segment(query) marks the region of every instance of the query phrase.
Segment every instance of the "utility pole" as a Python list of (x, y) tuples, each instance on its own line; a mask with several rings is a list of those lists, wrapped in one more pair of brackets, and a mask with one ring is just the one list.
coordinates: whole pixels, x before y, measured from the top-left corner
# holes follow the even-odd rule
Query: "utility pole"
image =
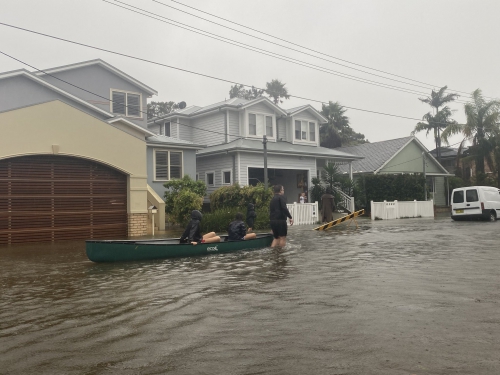
[(268, 180), (267, 161), (267, 141), (268, 143), (267, 136), (265, 135), (263, 135), (263, 139), (262, 144), (263, 142), (264, 156), (264, 182), (265, 188), (267, 191), (268, 187)]
[(426, 161), (425, 152), (426, 151), (422, 152), (423, 162), (423, 167), (424, 185), (424, 193), (425, 201), (427, 201), (427, 190), (426, 173)]

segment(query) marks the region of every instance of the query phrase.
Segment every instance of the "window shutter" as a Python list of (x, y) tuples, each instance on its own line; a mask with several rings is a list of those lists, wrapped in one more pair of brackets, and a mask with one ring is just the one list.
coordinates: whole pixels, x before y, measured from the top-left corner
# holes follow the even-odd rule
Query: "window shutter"
[(126, 115), (125, 106), (125, 99), (126, 95), (125, 93), (113, 91), (112, 94), (112, 111), (113, 113)]
[(170, 152), (170, 179), (172, 179), (181, 178), (182, 170), (182, 153), (178, 152)]
[(127, 94), (127, 110), (128, 116), (141, 117), (140, 108), (140, 95), (132, 94)]
[(249, 114), (249, 135), (257, 135), (256, 119), (256, 115), (254, 114)]

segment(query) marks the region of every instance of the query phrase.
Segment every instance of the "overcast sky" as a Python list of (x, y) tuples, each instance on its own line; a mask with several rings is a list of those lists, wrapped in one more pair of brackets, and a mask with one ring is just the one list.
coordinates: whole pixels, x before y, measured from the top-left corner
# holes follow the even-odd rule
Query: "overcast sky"
[[(329, 70), (422, 93), (408, 93), (380, 87), (315, 70), (218, 41), (121, 8), (101, 0), (0, 0), (0, 22), (9, 24), (235, 82), (264, 87), (266, 82), (276, 78), (285, 82), (290, 94), (317, 101), (293, 98), (284, 102), (281, 107), (289, 108), (308, 103), (321, 110), (320, 101), (339, 101), (343, 106), (419, 119), (431, 109), (417, 99), (430, 94), (430, 84), (438, 87), (446, 85), (453, 91), (461, 91), (460, 101), (468, 101), (472, 91), (480, 87), (486, 97), (500, 97), (500, 53), (498, 48), (500, 1), (430, 0), (415, 1), (407, 0), (311, 0), (307, 1), (289, 0), (179, 0), (180, 4), (170, 0), (122, 0), (128, 4), (209, 32)], [(224, 82), (59, 41), (0, 25), (0, 50), (40, 69), (100, 58), (157, 90), (159, 94), (151, 99), (157, 101), (184, 101), (189, 105), (207, 105), (227, 99), (231, 83)], [(354, 130), (363, 133), (372, 142), (409, 136), (417, 121), (349, 109), (346, 113)], [(317, 58), (259, 40), (177, 11), (161, 4), (169, 5), (259, 37), (321, 57)], [(182, 3), (325, 54), (321, 55), (182, 6)], [(0, 71), (31, 68), (0, 54)], [(453, 117), (460, 122), (465, 121), (462, 102), (451, 105), (456, 111)], [(334, 62), (423, 87), (396, 82), (338, 65)], [(434, 148), (432, 136), (416, 135), (430, 149)], [(396, 77), (344, 62), (346, 61), (400, 76)], [(450, 143), (458, 142), (461, 137), (454, 137)]]

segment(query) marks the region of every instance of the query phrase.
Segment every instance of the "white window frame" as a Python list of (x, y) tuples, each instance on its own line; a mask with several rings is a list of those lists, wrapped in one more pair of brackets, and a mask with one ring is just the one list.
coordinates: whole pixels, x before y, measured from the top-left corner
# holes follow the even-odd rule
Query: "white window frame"
[[(171, 171), (171, 167), (170, 156), (171, 152), (178, 153), (182, 154), (181, 155), (181, 171), (179, 179), (183, 177), (184, 168), (183, 151), (179, 150), (161, 149), (154, 149), (154, 181), (168, 181), (172, 180), (170, 175)], [(157, 168), (156, 169), (157, 161), (157, 152), (166, 152), (168, 153), (167, 158), (167, 172), (168, 170), (167, 176), (168, 174), (167, 179), (161, 179), (157, 178), (156, 174)], [(176, 179), (178, 178), (173, 178)]]
[[(110, 112), (113, 113), (113, 92), (116, 92), (125, 93), (125, 114), (121, 114), (119, 115), (124, 115), (125, 117), (138, 118), (143, 118), (142, 94), (138, 92), (127, 91), (123, 90), (113, 89), (111, 87), (110, 92)], [(137, 95), (139, 96), (139, 116), (133, 116), (128, 114), (128, 94)]]
[[(262, 112), (250, 111), (246, 111), (245, 117), (246, 116), (245, 122), (246, 124), (246, 137), (253, 138), (262, 139), (262, 138), (266, 131), (266, 116), (271, 117), (272, 121), (273, 136), (267, 136), (268, 139), (275, 140), (276, 138), (276, 118), (275, 114), (266, 113)], [(264, 134), (260, 135), (259, 134), (255, 135), (251, 135), (249, 131), (249, 127), (250, 123), (249, 119), (251, 114), (258, 116), (264, 116)]]
[[(293, 128), (293, 136), (294, 142), (298, 142), (312, 144), (316, 145), (318, 142), (318, 138), (319, 134), (318, 129), (318, 125), (317, 121), (303, 118), (293, 118), (292, 124)], [(300, 120), (301, 124), (301, 134), (302, 132), (302, 128), (304, 125), (304, 121), (306, 124), (306, 139), (299, 138), (301, 139), (296, 138), (295, 127), (295, 122)], [(315, 140), (313, 141), (310, 140), (310, 123), (313, 123), (315, 131), (314, 132), (315, 136)]]
[[(205, 174), (205, 182), (207, 186), (207, 187), (211, 187), (215, 186), (215, 171), (206, 171)], [(210, 185), (208, 182), (208, 176), (209, 174), (213, 174), (213, 184)]]
[[(221, 185), (232, 185), (233, 181), (233, 174), (231, 169), (224, 169), (226, 170), (221, 170)], [(230, 182), (228, 183), (227, 184), (224, 180), (224, 174), (225, 172), (229, 172), (230, 174)]]

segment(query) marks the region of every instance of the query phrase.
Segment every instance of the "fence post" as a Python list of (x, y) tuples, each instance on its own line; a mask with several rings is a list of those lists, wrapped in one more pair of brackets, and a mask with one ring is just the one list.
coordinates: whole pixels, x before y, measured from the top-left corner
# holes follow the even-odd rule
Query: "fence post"
[(400, 218), (399, 209), (399, 205), (397, 200), (394, 201), (395, 218), (398, 219)]
[(417, 218), (418, 216), (418, 204), (416, 199), (414, 199), (414, 217)]
[(388, 219), (387, 216), (387, 202), (388, 201), (384, 200), (383, 213), (382, 218), (386, 220)]
[(371, 219), (373, 222), (374, 218), (374, 214), (375, 216), (374, 209), (374, 203), (372, 199), (371, 202)]
[(294, 202), (294, 204), (293, 208), (294, 214), (293, 213), (292, 217), (297, 218), (293, 220), (297, 220), (297, 224), (300, 225), (301, 223), (300, 216), (299, 218), (297, 207), (297, 202)]

